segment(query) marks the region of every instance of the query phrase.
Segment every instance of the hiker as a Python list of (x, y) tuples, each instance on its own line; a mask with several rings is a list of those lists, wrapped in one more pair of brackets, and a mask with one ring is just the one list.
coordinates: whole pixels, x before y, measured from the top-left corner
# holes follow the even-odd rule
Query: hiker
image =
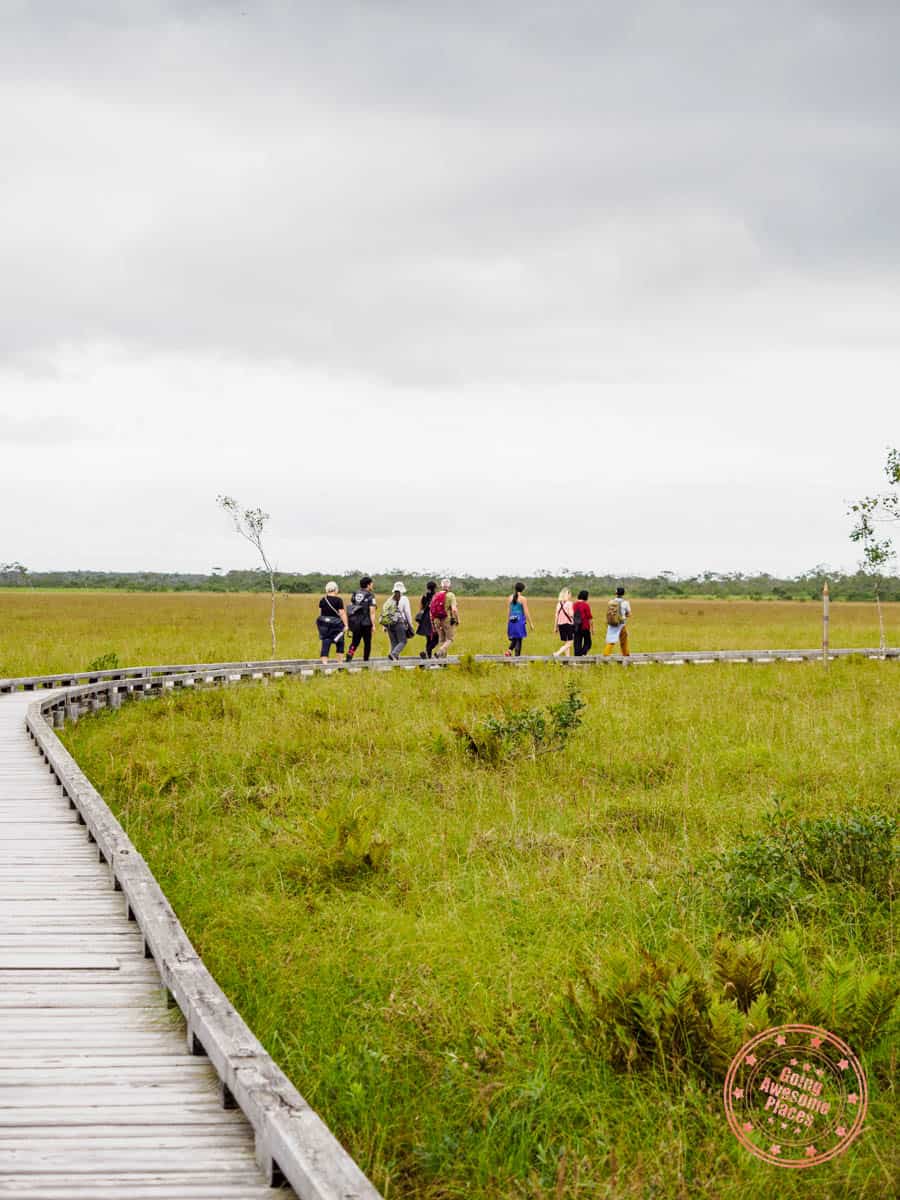
[(431, 658), (438, 641), (438, 637), (431, 618), (430, 608), (431, 602), (437, 589), (437, 583), (433, 580), (429, 580), (426, 586), (426, 590), (420, 600), (420, 608), (415, 617), (416, 633), (426, 639), (425, 648), (419, 653), (419, 658)]
[(607, 629), (603, 656), (611, 655), (618, 643), (620, 653), (625, 658), (629, 657), (628, 638), (626, 622), (631, 613), (631, 607), (628, 601), (624, 599), (625, 587), (619, 586), (616, 590), (616, 596), (609, 600), (606, 613)]
[(573, 605), (571, 589), (564, 587), (559, 593), (555, 619), (555, 629), (559, 636), (562, 644), (554, 653), (555, 657), (567, 657), (571, 655), (575, 634)]
[(395, 661), (399, 659), (408, 640), (413, 634), (412, 618), (406, 586), (402, 581), (396, 581), (393, 587), (391, 596), (383, 604), (380, 622), (390, 638), (390, 647), (389, 658)]
[(433, 652), (433, 657), (446, 657), (454, 639), (455, 632), (459, 625), (457, 598), (451, 588), (451, 579), (443, 578), (440, 584), (440, 590), (436, 592), (430, 603), (430, 615), (437, 637), (437, 644)]
[(359, 589), (352, 594), (347, 609), (348, 626), (351, 636), (351, 642), (345, 661), (352, 661), (361, 641), (364, 648), (364, 662), (369, 660), (371, 651), (372, 633), (376, 610), (376, 598), (371, 589), (372, 577), (364, 576), (359, 579)]
[(589, 592), (583, 589), (579, 591), (577, 600), (573, 603), (574, 647), (574, 656), (586, 656), (590, 650), (592, 645), (593, 619), (592, 611), (588, 602)]
[(343, 600), (338, 594), (338, 584), (334, 581), (329, 581), (325, 588), (325, 593), (319, 602), (319, 615), (315, 621), (320, 640), (320, 655), (322, 663), (327, 663), (332, 645), (334, 646), (338, 655), (343, 655), (345, 647), (344, 637), (347, 630), (347, 618)]
[(527, 601), (524, 597), (525, 584), (520, 581), (515, 584), (515, 590), (508, 599), (508, 612), (507, 635), (509, 639), (509, 648), (504, 652), (506, 656), (520, 656), (522, 651), (522, 643), (527, 634), (529, 624), (534, 631), (534, 625), (529, 612)]

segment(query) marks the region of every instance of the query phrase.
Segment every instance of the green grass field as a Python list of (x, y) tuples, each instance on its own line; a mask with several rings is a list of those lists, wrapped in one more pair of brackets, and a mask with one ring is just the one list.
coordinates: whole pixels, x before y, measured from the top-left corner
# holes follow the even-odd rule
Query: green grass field
[[(120, 665), (260, 659), (270, 657), (268, 626), (269, 598), (258, 594), (162, 594), (47, 592), (0, 590), (0, 677), (85, 669), (98, 657), (115, 653)], [(635, 600), (631, 637), (633, 651), (747, 648), (803, 648), (821, 645), (821, 608), (819, 604), (798, 602)], [(467, 598), (460, 593), (461, 623), (456, 648), (463, 653), (499, 653), (506, 647), (505, 601), (501, 598)], [(277, 598), (278, 657), (309, 657), (319, 653), (314, 624), (318, 597), (280, 594)], [(832, 646), (878, 646), (878, 629), (874, 604), (846, 603), (832, 605)], [(559, 646), (553, 635), (554, 600), (538, 599), (530, 603), (538, 631), (526, 640), (527, 653), (546, 653)], [(885, 605), (887, 637), (892, 646), (900, 640), (900, 604)], [(387, 653), (387, 638), (379, 631), (374, 642), (376, 653)], [(594, 599), (599, 625), (606, 607), (604, 597)], [(406, 653), (417, 653), (423, 642), (415, 638)]]
[[(170, 697), (81, 721), (64, 739), (146, 857), (213, 973), (276, 1058), (388, 1198), (707, 1197), (882, 1197), (896, 1193), (891, 1021), (897, 1018), (889, 824), (900, 771), (897, 663), (843, 661), (823, 672), (819, 664), (587, 670), (574, 677), (587, 708), (565, 744), (540, 746), (533, 712), (564, 701), (571, 675), (551, 665), (280, 681)], [(748, 1156), (725, 1125), (720, 1088), (729, 1056), (756, 1029), (788, 1019), (823, 1024), (849, 1040), (864, 1058), (872, 1097), (866, 1130), (841, 1157), (807, 1171), (780, 1171)], [(266, 602), (257, 597), (66, 597), (34, 597), (55, 605), (55, 646), (34, 618), (14, 668), (4, 647), (4, 671), (72, 668), (74, 649), (87, 658), (112, 649), (123, 662), (263, 656)], [(634, 649), (816, 645), (819, 632), (814, 605), (642, 602), (634, 604)], [(494, 650), (503, 646), (503, 602), (483, 600), (464, 607), (461, 650)], [(864, 605), (835, 606), (833, 645), (877, 643), (874, 612)], [(312, 654), (309, 599), (290, 597), (282, 605), (283, 654)], [(505, 720), (508, 735), (485, 737), (484, 718)], [(550, 633), (539, 633), (532, 645), (551, 649)], [(546, 624), (550, 605), (534, 605)]]

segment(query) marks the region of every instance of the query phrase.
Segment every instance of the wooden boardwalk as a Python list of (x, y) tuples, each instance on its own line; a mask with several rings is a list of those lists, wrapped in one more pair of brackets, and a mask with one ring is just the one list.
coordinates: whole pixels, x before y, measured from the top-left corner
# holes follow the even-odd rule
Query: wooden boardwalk
[(38, 1200), (201, 1200), (261, 1200), (272, 1195), (255, 1160), (253, 1131), (240, 1111), (223, 1109), (219, 1080), (208, 1059), (190, 1055), (179, 1010), (168, 1007), (155, 962), (144, 957), (144, 942), (95, 847), (25, 731), (26, 706), (35, 697), (20, 693), (0, 698), (0, 1195)]

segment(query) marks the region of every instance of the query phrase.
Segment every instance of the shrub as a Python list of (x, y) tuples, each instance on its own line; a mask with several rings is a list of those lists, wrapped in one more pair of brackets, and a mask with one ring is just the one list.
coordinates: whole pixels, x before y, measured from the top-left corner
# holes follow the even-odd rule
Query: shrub
[(586, 705), (575, 687), (571, 685), (564, 699), (543, 709), (531, 708), (513, 710), (505, 706), (501, 717), (488, 716), (469, 727), (455, 726), (454, 731), (467, 752), (482, 761), (495, 765), (503, 760), (525, 755), (533, 757), (563, 748), (571, 735), (582, 723), (581, 711)]
[(120, 666), (118, 657), (115, 652), (108, 652), (97, 657), (90, 662), (86, 669), (88, 672), (112, 670), (116, 670)]
[(854, 810), (845, 816), (816, 819), (797, 819), (792, 813), (779, 811), (769, 817), (765, 833), (743, 837), (737, 847), (722, 854), (714, 862), (728, 915), (757, 928), (771, 923), (792, 911), (802, 919), (819, 905), (822, 891), (833, 885), (856, 885), (880, 901), (893, 897), (892, 874), (896, 856), (895, 841), (897, 820), (880, 812), (867, 813)]

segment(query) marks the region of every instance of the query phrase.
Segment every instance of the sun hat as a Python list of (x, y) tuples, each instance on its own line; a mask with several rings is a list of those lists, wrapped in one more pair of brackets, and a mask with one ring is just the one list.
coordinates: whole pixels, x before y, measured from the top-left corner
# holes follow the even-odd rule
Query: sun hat
[(401, 594), (405, 594), (407, 590), (405, 584), (401, 581), (396, 581), (393, 587), (393, 592), (400, 592)]

